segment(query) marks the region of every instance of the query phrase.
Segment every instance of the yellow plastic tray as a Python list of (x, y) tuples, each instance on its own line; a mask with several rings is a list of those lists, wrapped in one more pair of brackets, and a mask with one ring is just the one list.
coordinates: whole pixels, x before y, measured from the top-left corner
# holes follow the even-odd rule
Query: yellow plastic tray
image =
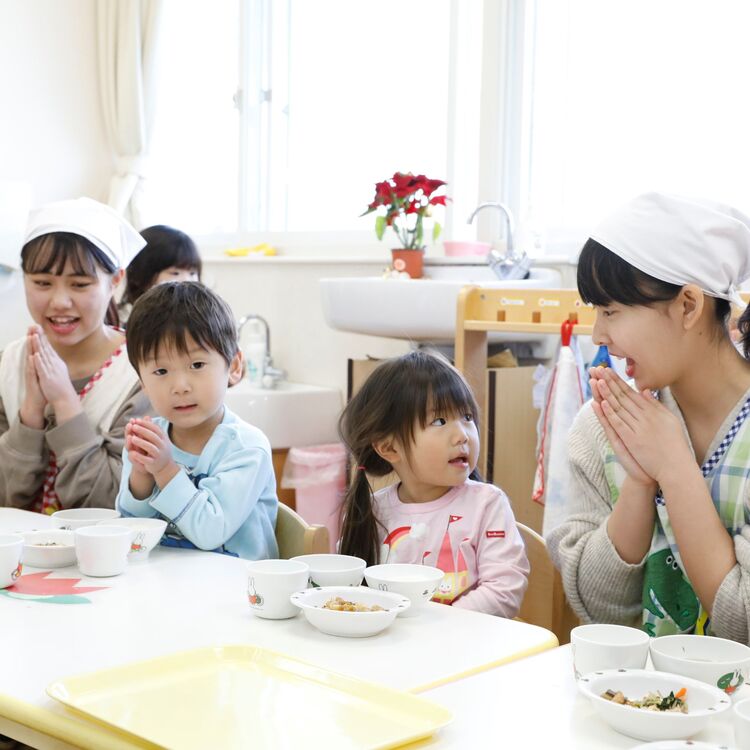
[(160, 746), (176, 750), (205, 750), (209, 748), (323, 748), (327, 750), (359, 748), (391, 748), (429, 736), (453, 718), (448, 710), (414, 695), (340, 675), (278, 653), (251, 646), (226, 646), (198, 649), (64, 679), (48, 685), (47, 694), (76, 711), (133, 736), (142, 747)]

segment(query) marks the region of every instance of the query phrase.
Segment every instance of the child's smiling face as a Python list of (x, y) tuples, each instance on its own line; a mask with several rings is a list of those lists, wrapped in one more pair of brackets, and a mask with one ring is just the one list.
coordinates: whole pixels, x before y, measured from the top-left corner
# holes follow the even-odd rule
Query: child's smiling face
[(139, 364), (139, 372), (144, 389), (157, 413), (169, 421), (176, 432), (184, 435), (205, 429), (212, 431), (222, 420), (224, 399), (228, 385), (237, 383), (241, 377), (242, 363), (241, 354), (237, 353), (229, 366), (217, 351), (200, 347), (188, 334), (186, 340), (187, 352), (178, 351), (174, 346), (164, 346), (147, 361)]

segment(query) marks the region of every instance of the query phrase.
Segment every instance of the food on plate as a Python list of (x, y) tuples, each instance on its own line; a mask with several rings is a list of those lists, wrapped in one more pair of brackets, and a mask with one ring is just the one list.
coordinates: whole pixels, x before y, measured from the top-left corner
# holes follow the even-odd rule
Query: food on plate
[(40, 542), (34, 543), (30, 546), (39, 547), (62, 546), (70, 546), (64, 544), (52, 541), (47, 542)]
[(676, 692), (672, 691), (666, 696), (662, 696), (659, 691), (648, 693), (644, 698), (637, 700), (631, 700), (626, 698), (621, 691), (616, 691), (609, 689), (600, 695), (601, 697), (614, 703), (620, 704), (651, 711), (666, 712), (675, 712), (688, 713), (688, 708), (685, 699), (687, 689), (683, 687)]
[(349, 601), (337, 596), (326, 601), (322, 606), (322, 608), (336, 611), (359, 612), (387, 611), (383, 607), (376, 605), (369, 606), (359, 603)]

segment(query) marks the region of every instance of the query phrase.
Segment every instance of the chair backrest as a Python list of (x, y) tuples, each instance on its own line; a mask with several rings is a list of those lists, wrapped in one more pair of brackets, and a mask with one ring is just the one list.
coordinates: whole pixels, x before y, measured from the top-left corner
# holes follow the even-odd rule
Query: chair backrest
[(329, 536), (327, 527), (320, 525), (310, 525), (292, 509), (282, 503), (279, 503), (275, 533), (279, 551), (279, 557), (285, 559), (304, 554), (329, 553)]
[(544, 539), (535, 531), (521, 523), (517, 523), (517, 527), (524, 541), (530, 565), (529, 583), (519, 615), (520, 619), (528, 623), (540, 626), (552, 631), (562, 646), (570, 641), (570, 630), (579, 623), (568, 603), (564, 593), (561, 576), (549, 557)]

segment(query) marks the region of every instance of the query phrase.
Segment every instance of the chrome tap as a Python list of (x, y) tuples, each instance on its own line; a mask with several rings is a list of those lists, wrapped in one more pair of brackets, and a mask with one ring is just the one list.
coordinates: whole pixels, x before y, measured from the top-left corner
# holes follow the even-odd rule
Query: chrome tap
[(286, 373), (284, 370), (274, 367), (271, 355), (270, 334), (270, 327), (267, 321), (261, 316), (257, 314), (251, 313), (240, 318), (237, 328), (237, 336), (239, 342), (242, 329), (246, 323), (252, 320), (257, 320), (263, 325), (265, 333), (265, 352), (263, 360), (263, 367), (261, 375), (261, 383), (264, 388), (274, 388), (278, 382), (286, 378)]
[(467, 224), (472, 224), (474, 218), (479, 211), (485, 208), (495, 208), (499, 210), (505, 219), (505, 242), (506, 248), (505, 255), (502, 255), (492, 246), (486, 258), (488, 264), (498, 278), (505, 280), (525, 279), (528, 275), (532, 261), (525, 251), (520, 255), (515, 254), (513, 243), (514, 225), (512, 214), (509, 208), (500, 202), (482, 202), (470, 215), (467, 220)]

